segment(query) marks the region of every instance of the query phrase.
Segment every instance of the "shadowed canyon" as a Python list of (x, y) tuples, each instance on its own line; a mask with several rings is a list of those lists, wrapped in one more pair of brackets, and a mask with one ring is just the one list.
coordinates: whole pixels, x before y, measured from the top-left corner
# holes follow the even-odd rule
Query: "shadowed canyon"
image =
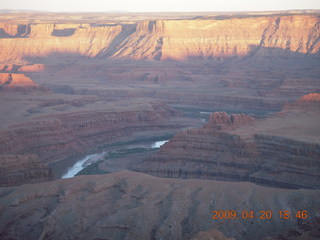
[(5, 240), (22, 239), (87, 239), (104, 240), (146, 239), (150, 240), (171, 239), (177, 240), (234, 239), (320, 239), (320, 233), (320, 24), (319, 11), (302, 11), (235, 13), (81, 13), (4, 12), (0, 15), (0, 238)]

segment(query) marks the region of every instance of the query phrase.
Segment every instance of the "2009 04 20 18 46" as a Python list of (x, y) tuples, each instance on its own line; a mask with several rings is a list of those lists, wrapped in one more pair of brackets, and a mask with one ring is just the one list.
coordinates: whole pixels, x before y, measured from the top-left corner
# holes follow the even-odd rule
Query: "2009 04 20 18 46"
[(257, 219), (268, 220), (277, 217), (281, 219), (290, 219), (294, 218), (299, 219), (307, 219), (308, 217), (308, 210), (290, 211), (287, 210), (274, 212), (269, 210), (253, 211), (242, 210), (244, 211), (227, 210), (223, 211), (221, 210), (219, 211), (212, 211), (212, 218), (213, 220), (226, 219), (235, 219), (239, 218), (246, 219), (251, 219), (255, 218)]

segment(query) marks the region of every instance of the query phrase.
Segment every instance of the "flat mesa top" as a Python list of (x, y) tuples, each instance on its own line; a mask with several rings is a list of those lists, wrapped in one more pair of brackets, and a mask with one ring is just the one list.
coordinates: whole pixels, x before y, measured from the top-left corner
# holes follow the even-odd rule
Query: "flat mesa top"
[(320, 116), (320, 112), (319, 103), (315, 103), (310, 106), (306, 105), (304, 109), (301, 106), (301, 109), (292, 109), (288, 111), (285, 110), (279, 113), (275, 114), (271, 117), (257, 120), (252, 124), (241, 127), (230, 132), (244, 136), (258, 134), (270, 135), (283, 137), (301, 141), (310, 142), (320, 144), (320, 126), (318, 122)]

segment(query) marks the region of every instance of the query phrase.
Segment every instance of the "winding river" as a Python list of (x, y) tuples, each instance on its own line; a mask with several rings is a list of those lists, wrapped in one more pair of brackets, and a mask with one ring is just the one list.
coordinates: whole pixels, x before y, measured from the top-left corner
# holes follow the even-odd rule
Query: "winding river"
[[(61, 178), (71, 178), (75, 176), (76, 174), (89, 165), (94, 162), (102, 158), (108, 152), (104, 152), (96, 154), (91, 154), (86, 156), (80, 160), (75, 163), (72, 167), (69, 167), (67, 171), (63, 174)], [(164, 144), (170, 140), (163, 140), (161, 141), (157, 141), (151, 144), (135, 145), (128, 146), (126, 149), (130, 149), (134, 147), (141, 147), (155, 149), (155, 148), (159, 148)]]

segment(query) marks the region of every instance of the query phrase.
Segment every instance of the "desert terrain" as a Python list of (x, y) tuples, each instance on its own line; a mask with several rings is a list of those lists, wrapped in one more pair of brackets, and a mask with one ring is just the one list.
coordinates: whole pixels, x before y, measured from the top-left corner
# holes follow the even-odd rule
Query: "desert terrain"
[[(320, 239), (320, 50), (320, 12), (311, 11), (296, 11), (235, 13), (58, 13), (1, 11), (0, 17), (0, 239), (7, 239), (198, 239)], [(236, 219), (213, 218), (213, 211), (237, 211)], [(60, 179), (82, 159), (89, 159), (77, 174)], [(261, 211), (272, 211), (272, 218), (261, 219)], [(244, 219), (241, 214), (245, 211), (253, 211), (256, 216)], [(282, 211), (290, 211), (290, 219), (283, 218)], [(150, 147), (161, 142), (162, 146)], [(306, 210), (307, 216), (300, 214)]]

